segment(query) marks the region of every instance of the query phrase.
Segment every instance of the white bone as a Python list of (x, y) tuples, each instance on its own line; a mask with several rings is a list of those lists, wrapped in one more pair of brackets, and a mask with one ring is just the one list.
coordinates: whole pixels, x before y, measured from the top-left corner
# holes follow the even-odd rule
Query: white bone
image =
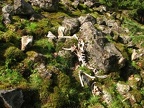
[(56, 38), (56, 37), (50, 30), (47, 35), (48, 38)]
[(59, 26), (58, 29), (58, 38), (64, 36), (64, 32), (66, 28), (62, 26)]

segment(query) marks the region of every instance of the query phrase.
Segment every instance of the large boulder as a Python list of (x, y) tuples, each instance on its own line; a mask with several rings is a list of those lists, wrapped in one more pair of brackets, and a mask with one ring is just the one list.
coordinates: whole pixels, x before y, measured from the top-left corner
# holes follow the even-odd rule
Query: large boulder
[(115, 44), (110, 43), (104, 36), (102, 32), (98, 31), (91, 22), (86, 22), (82, 24), (80, 28), (81, 28), (80, 31), (80, 35), (82, 39), (84, 39), (86, 46), (86, 50), (87, 54), (88, 62), (89, 65), (94, 68), (98, 68), (104, 70), (105, 72), (112, 71), (113, 71), (124, 66), (124, 59), (122, 55), (116, 48), (114, 45)]
[(22, 105), (24, 101), (23, 99), (23, 95), (22, 90), (14, 89), (12, 90), (1, 90), (0, 93), (0, 97), (3, 102), (5, 107), (8, 108), (21, 108)]
[(30, 15), (34, 14), (34, 10), (30, 4), (24, 0), (14, 0), (14, 13), (17, 15)]
[(60, 0), (29, 0), (29, 1), (32, 5), (37, 6), (47, 11), (54, 11), (58, 9), (59, 1)]

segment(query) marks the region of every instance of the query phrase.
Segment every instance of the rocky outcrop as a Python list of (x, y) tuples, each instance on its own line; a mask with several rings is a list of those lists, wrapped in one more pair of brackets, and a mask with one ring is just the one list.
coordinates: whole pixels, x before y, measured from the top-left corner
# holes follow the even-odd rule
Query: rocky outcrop
[(0, 99), (1, 97), (4, 103), (4, 106), (7, 108), (21, 108), (22, 105), (24, 101), (23, 99), (23, 95), (22, 90), (15, 89), (11, 90), (1, 90), (0, 93)]
[(88, 53), (87, 56), (88, 60), (88, 64), (92, 67), (96, 67), (105, 71), (105, 72), (112, 71), (119, 67), (122, 68), (120, 67), (124, 66), (124, 58), (120, 52), (118, 51), (114, 45), (115, 44), (113, 44), (109, 42), (108, 41), (104, 36), (102, 32), (101, 32), (96, 29), (95, 28), (91, 22), (85, 22), (87, 23), (83, 23), (81, 26), (80, 33), (82, 39), (83, 37), (85, 44), (86, 42), (86, 52)]
[(32, 5), (37, 6), (47, 11), (54, 11), (58, 9), (59, 0), (29, 0), (29, 1)]
[(35, 12), (34, 11), (32, 7), (29, 3), (24, 0), (14, 0), (14, 13), (17, 15), (31, 15)]
[(30, 4), (24, 0), (14, 0), (14, 4), (12, 5), (7, 5), (2, 8), (3, 18), (3, 23), (6, 24), (10, 24), (12, 21), (12, 16), (15, 15), (23, 15), (30, 16), (34, 14), (35, 13), (34, 10)]

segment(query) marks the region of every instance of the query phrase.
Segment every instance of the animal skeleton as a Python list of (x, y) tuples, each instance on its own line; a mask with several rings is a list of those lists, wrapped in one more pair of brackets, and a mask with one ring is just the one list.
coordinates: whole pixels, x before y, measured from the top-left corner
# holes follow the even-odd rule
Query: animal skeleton
[[(96, 77), (101, 78), (106, 78), (107, 76), (108, 75), (103, 75), (101, 76), (97, 74), (100, 72), (96, 71), (98, 69), (93, 68), (87, 64), (86, 60), (85, 49), (85, 44), (83, 39), (79, 39), (76, 35), (75, 33), (73, 36), (64, 36), (64, 32), (66, 28), (61, 26), (59, 26), (58, 30), (58, 34), (57, 38), (59, 39), (62, 38), (70, 39), (74, 39), (78, 40), (78, 45), (76, 45), (78, 46), (74, 45), (69, 48), (61, 48), (64, 50), (70, 51), (75, 53), (77, 55), (79, 63), (80, 61), (81, 63), (82, 68), (84, 66), (86, 66), (93, 71), (95, 76), (92, 76), (86, 73), (81, 70), (79, 72), (79, 76), (80, 82), (82, 87), (84, 87), (84, 83), (87, 83), (89, 86), (89, 79), (90, 79), (94, 80)], [(54, 36), (49, 30), (47, 37), (50, 38), (56, 38), (55, 34)]]

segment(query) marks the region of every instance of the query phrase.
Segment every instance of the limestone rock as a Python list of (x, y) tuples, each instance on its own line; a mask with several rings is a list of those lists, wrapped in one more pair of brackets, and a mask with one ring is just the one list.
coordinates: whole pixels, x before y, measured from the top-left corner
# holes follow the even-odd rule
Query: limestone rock
[(79, 30), (80, 24), (79, 20), (76, 18), (65, 18), (62, 23), (62, 26), (66, 28), (64, 32), (65, 35), (73, 35), (74, 34)]
[(97, 9), (96, 7), (96, 11), (100, 12), (98, 13), (103, 13), (107, 11), (107, 10), (106, 6), (102, 5), (100, 5)]
[(86, 0), (88, 1), (84, 2), (84, 6), (85, 5), (89, 7), (95, 6), (93, 5), (95, 4), (94, 0)]
[(120, 94), (123, 94), (121, 95), (128, 93), (130, 89), (130, 86), (125, 84), (120, 83), (118, 82), (116, 86), (118, 86), (116, 88)]
[(32, 7), (29, 3), (24, 0), (14, 0), (14, 13), (17, 15), (30, 15), (34, 14), (34, 11)]
[(104, 102), (106, 102), (108, 104), (112, 102), (112, 97), (110, 93), (108, 91), (104, 90), (103, 91), (103, 98)]
[(29, 1), (32, 5), (37, 6), (47, 11), (54, 11), (58, 9), (59, 0), (29, 0)]
[(135, 49), (134, 48), (131, 56), (131, 60), (134, 60), (132, 61), (137, 60), (143, 57), (144, 55), (144, 50), (142, 48), (137, 50)]
[(104, 36), (102, 32), (101, 32), (96, 29), (95, 28), (91, 22), (87, 22), (83, 23), (80, 30), (80, 35), (82, 39), (83, 37), (85, 44), (86, 42), (86, 50), (88, 54), (88, 65), (89, 63), (91, 67), (96, 68), (96, 67), (105, 71), (105, 72), (112, 71), (118, 68), (122, 68), (120, 67), (124, 66), (124, 58), (120, 52), (118, 51), (114, 45), (115, 44), (113, 44), (109, 42), (108, 41)]
[(81, 25), (82, 24), (85, 22), (88, 22), (89, 21), (93, 23), (94, 25), (96, 23), (96, 19), (92, 16), (89, 14), (85, 15), (87, 16), (80, 16), (78, 19)]
[(6, 108), (21, 108), (22, 105), (24, 101), (23, 98), (23, 94), (21, 90), (15, 89), (11, 89), (13, 90), (1, 90), (0, 92), (0, 96), (4, 102)]
[(6, 24), (10, 24), (12, 20), (13, 8), (13, 6), (9, 5), (7, 5), (2, 8), (3, 19), (3, 23)]
[(142, 80), (140, 76), (141, 75), (136, 74), (138, 75), (131, 75), (128, 79), (128, 83), (130, 87), (134, 89), (138, 89), (138, 86), (139, 88), (142, 83)]

